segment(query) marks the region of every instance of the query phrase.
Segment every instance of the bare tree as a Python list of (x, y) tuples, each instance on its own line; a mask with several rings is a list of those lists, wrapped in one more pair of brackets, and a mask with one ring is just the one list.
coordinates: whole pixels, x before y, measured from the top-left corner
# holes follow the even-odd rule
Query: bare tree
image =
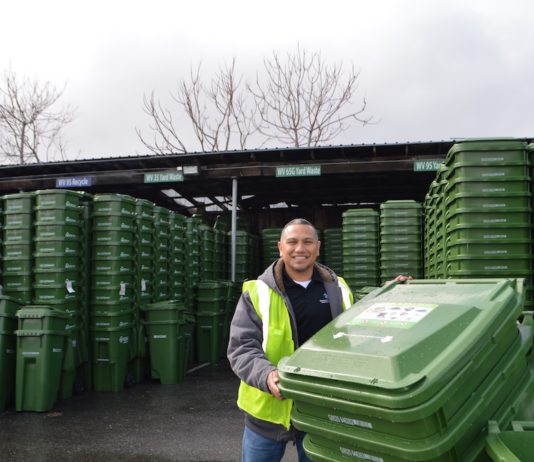
[(50, 81), (41, 82), (27, 78), (20, 78), (9, 68), (0, 78), (0, 158), (10, 163), (22, 164), (45, 161), (56, 157), (65, 158), (65, 146), (62, 136), (62, 129), (74, 119), (74, 111), (67, 106), (54, 112), (51, 107), (56, 104), (64, 92), (65, 87), (59, 91)]
[[(248, 108), (246, 95), (243, 91), (242, 79), (236, 76), (235, 58), (230, 65), (220, 69), (208, 85), (202, 82), (200, 64), (194, 71), (191, 67), (189, 80), (181, 80), (171, 98), (185, 114), (190, 123), (195, 138), (202, 152), (226, 150), (237, 147), (244, 149), (250, 136), (254, 132), (253, 111)], [(162, 104), (153, 91), (148, 98), (145, 94), (143, 101), (143, 110), (151, 118), (152, 137), (148, 139), (136, 128), (137, 135), (145, 147), (155, 154), (166, 154), (174, 152), (187, 152), (187, 134), (182, 127), (178, 127), (174, 116), (174, 112)]]
[(358, 88), (359, 72), (355, 72), (353, 68), (345, 74), (342, 64), (334, 65), (327, 65), (319, 52), (309, 53), (298, 46), (294, 53), (288, 53), (283, 60), (278, 53), (274, 52), (272, 58), (264, 60), (264, 73), (256, 77), (255, 85), (248, 87), (254, 97), (259, 116), (258, 131), (265, 136), (267, 141), (272, 140), (296, 147), (307, 146), (316, 146), (331, 140), (350, 127), (353, 122), (368, 124), (372, 119), (364, 116), (367, 104), (364, 98), (355, 110), (351, 107), (353, 97)]

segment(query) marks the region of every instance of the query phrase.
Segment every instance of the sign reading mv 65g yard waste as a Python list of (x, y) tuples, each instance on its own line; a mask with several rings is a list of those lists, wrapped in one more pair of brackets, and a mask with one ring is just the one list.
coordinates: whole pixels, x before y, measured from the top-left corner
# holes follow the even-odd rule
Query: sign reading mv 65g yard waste
[(176, 182), (180, 182), (184, 181), (184, 177), (183, 172), (175, 170), (169, 170), (171, 171), (166, 171), (151, 173), (144, 173), (144, 183), (161, 183)]
[(276, 167), (276, 177), (293, 177), (316, 176), (321, 176), (321, 165), (303, 165), (301, 166), (282, 166)]

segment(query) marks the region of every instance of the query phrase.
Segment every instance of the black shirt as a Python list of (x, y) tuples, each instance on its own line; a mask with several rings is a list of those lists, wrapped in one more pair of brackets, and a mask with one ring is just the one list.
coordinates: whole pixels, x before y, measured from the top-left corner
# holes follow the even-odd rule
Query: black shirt
[(328, 298), (322, 279), (315, 269), (313, 274), (312, 279), (307, 288), (305, 288), (292, 280), (284, 270), (283, 274), (285, 289), (294, 311), (297, 325), (297, 334), (299, 345), (301, 345), (332, 320), (332, 315)]

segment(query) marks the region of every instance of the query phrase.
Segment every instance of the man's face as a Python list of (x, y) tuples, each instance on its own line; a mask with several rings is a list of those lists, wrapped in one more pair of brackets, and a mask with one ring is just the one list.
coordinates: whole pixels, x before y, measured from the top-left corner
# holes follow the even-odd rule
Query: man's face
[(308, 225), (298, 224), (287, 227), (278, 243), (278, 247), (281, 257), (285, 264), (286, 270), (289, 276), (296, 280), (300, 279), (305, 280), (311, 278), (313, 271), (313, 266), (319, 254), (320, 243), (316, 237), (313, 228)]

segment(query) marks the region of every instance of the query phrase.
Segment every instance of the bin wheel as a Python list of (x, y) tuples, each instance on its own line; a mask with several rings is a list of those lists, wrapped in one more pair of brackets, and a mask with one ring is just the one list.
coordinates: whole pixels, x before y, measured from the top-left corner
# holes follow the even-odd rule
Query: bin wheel
[(128, 372), (126, 375), (124, 384), (126, 388), (130, 388), (134, 386), (136, 383), (136, 381), (133, 373), (132, 372)]
[(76, 395), (80, 395), (84, 393), (86, 389), (85, 386), (84, 382), (80, 377), (76, 377), (74, 381), (73, 388), (73, 394)]

